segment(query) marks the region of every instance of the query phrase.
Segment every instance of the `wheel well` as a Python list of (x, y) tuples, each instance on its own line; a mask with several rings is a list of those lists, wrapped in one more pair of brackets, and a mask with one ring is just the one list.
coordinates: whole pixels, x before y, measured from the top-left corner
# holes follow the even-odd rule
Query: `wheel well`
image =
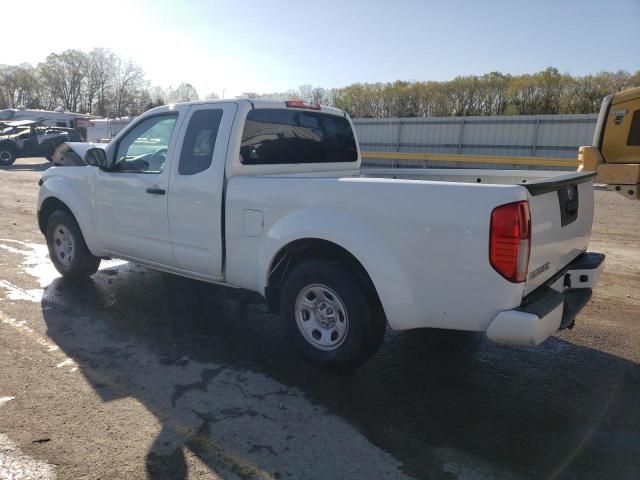
[(48, 221), (50, 217), (55, 211), (60, 210), (67, 212), (73, 216), (73, 214), (66, 204), (54, 197), (50, 197), (45, 199), (40, 210), (38, 214), (38, 224), (41, 232), (45, 235)]
[(323, 259), (338, 262), (350, 268), (355, 274), (364, 289), (370, 303), (378, 308), (383, 313), (383, 308), (377, 292), (371, 278), (362, 264), (348, 251), (342, 247), (330, 241), (309, 238), (297, 240), (286, 245), (278, 252), (271, 263), (265, 296), (270, 311), (278, 313), (280, 305), (280, 288), (294, 264), (307, 259)]
[(1, 141), (0, 143), (0, 147), (6, 149), (13, 150), (11, 151), (16, 152), (16, 147), (14, 143), (10, 141)]

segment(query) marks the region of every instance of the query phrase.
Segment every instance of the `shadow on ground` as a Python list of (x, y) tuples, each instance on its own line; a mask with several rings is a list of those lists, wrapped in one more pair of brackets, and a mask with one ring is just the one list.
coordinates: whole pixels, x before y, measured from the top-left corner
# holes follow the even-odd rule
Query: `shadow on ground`
[[(339, 374), (312, 367), (301, 360), (286, 342), (279, 319), (267, 313), (259, 296), (243, 291), (224, 288), (127, 265), (102, 272), (80, 286), (59, 278), (46, 288), (42, 303), (49, 336), (72, 358), (104, 401), (131, 396), (143, 403), (164, 425), (148, 455), (147, 468), (151, 478), (185, 478), (184, 446), (217, 471), (231, 471), (241, 477), (253, 478), (265, 470), (277, 478), (326, 478), (337, 470), (326, 470), (320, 462), (349, 463), (355, 458), (335, 456), (328, 443), (346, 441), (354, 456), (367, 449), (352, 445), (356, 440), (333, 438), (350, 434), (323, 418), (334, 414), (400, 462), (400, 469), (380, 473), (377, 478), (405, 475), (421, 478), (587, 478), (637, 478), (640, 474), (640, 370), (638, 364), (553, 338), (537, 349), (512, 349), (491, 344), (480, 335), (438, 331), (389, 332), (381, 351), (367, 365), (348, 373)], [(293, 403), (304, 400), (316, 406), (309, 417)], [(375, 470), (374, 452), (356, 460)], [(292, 445), (304, 445), (307, 450), (291, 451)], [(340, 469), (346, 479), (354, 474)]]

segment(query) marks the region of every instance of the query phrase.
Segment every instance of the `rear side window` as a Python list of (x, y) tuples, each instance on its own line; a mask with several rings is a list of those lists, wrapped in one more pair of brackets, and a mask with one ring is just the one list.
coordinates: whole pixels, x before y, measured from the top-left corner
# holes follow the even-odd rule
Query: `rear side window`
[(287, 109), (256, 109), (249, 112), (245, 123), (240, 152), (242, 164), (286, 164), (309, 163), (352, 162), (357, 161), (357, 150), (354, 135), (347, 118), (318, 112), (299, 111)]
[(183, 143), (179, 162), (178, 173), (182, 175), (191, 175), (199, 173), (208, 169), (212, 162), (216, 139), (220, 123), (223, 113), (222, 109), (208, 109), (194, 112), (189, 122)]
[(627, 146), (640, 146), (640, 109), (634, 112), (627, 142)]

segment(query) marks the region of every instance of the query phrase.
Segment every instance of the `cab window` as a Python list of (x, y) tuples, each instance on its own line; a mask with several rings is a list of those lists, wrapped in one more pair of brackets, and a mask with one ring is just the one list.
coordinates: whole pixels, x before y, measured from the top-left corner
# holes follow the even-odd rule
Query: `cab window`
[(185, 135), (179, 161), (178, 172), (181, 175), (193, 175), (207, 170), (211, 166), (218, 131), (223, 112), (221, 109), (207, 109), (194, 112), (189, 122)]
[(640, 110), (636, 110), (633, 115), (628, 137), (627, 142), (627, 146), (640, 146)]
[(248, 113), (244, 128), (240, 152), (242, 164), (288, 164), (311, 163), (354, 162), (358, 159), (357, 149), (354, 135), (350, 124), (345, 117), (318, 112), (299, 111), (290, 109), (255, 109)]

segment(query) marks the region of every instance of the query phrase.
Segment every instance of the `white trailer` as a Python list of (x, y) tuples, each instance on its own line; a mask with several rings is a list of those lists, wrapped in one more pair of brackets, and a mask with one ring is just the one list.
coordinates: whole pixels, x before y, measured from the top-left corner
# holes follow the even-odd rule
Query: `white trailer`
[(121, 118), (111, 119), (104, 118), (98, 119), (92, 119), (86, 122), (86, 141), (97, 143), (103, 140), (109, 140), (119, 133), (123, 128), (131, 122), (132, 118), (126, 117)]

